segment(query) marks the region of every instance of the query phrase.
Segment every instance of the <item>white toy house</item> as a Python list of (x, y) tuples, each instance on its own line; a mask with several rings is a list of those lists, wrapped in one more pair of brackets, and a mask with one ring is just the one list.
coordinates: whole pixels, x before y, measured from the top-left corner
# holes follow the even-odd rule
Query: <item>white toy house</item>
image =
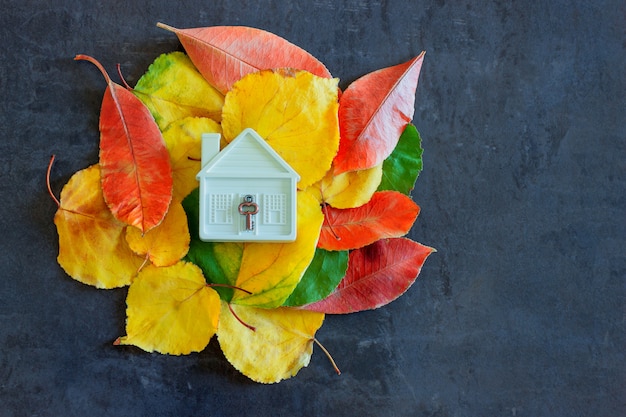
[(296, 193), (299, 176), (254, 130), (248, 128), (241, 132), (230, 144), (220, 151), (220, 134), (202, 134), (202, 167), (197, 176), (200, 186), (200, 217), (199, 234), (201, 239), (207, 241), (266, 241), (270, 242), (293, 241), (296, 237), (296, 226), (297, 200)]

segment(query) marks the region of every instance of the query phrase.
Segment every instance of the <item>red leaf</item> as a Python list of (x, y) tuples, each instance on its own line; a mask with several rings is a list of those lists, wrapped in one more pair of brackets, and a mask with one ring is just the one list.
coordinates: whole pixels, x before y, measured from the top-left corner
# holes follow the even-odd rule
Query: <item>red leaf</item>
[(419, 56), (403, 64), (379, 70), (366, 75), (352, 83), (343, 93), (340, 100), (339, 113), (341, 140), (339, 150), (333, 164), (335, 175), (345, 172), (370, 168), (382, 162), (393, 150), (407, 123), (411, 121), (414, 113), (415, 93), (424, 55), (423, 51)]
[(405, 238), (380, 240), (371, 245), (351, 252), (349, 259), (348, 271), (336, 290), (323, 300), (308, 305), (301, 308), (330, 314), (344, 314), (378, 308), (391, 302), (404, 293), (416, 279), (425, 260), (435, 249), (420, 244)]
[(357, 208), (341, 209), (336, 209), (329, 206), (324, 207), (325, 217), (318, 243), (318, 247), (328, 250), (348, 250), (363, 247), (383, 238), (399, 237), (405, 235), (410, 229), (419, 213), (420, 209), (409, 197), (401, 193), (392, 191), (375, 192), (369, 202)]
[(331, 74), (323, 64), (303, 49), (274, 34), (255, 28), (235, 26), (220, 26), (200, 28), (178, 29), (158, 22), (157, 26), (173, 32), (177, 35), (186, 52), (196, 67), (208, 82), (224, 94), (229, 91), (233, 83), (241, 79), (244, 75), (266, 69), (283, 68), (293, 68), (307, 71), (324, 78), (331, 78)]
[(149, 111), (137, 97), (120, 85), (113, 83), (101, 64), (90, 56), (78, 55), (75, 60), (86, 60), (97, 66), (105, 78), (108, 85), (104, 95), (100, 117), (100, 166), (102, 178), (102, 187), (105, 200), (114, 217), (145, 232), (159, 224), (167, 212), (172, 196), (172, 173), (169, 155), (160, 131)]

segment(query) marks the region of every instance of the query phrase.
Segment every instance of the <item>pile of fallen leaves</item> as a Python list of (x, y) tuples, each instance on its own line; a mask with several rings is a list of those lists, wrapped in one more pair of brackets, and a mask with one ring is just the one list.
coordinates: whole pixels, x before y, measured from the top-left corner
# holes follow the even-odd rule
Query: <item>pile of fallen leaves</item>
[[(76, 59), (90, 61), (100, 69), (107, 83), (100, 115), (100, 162), (74, 174), (62, 190), (54, 220), (59, 234), (59, 263), (73, 279), (100, 288), (128, 287), (126, 333), (114, 344), (136, 346), (146, 351), (177, 355), (204, 350), (215, 333), (225, 355), (235, 368), (257, 382), (272, 383), (292, 376), (309, 363), (314, 342), (327, 352), (314, 337), (326, 314), (342, 314), (377, 308), (397, 299), (415, 281), (427, 256), (435, 250), (405, 238), (420, 210), (409, 196), (422, 166), (420, 136), (411, 122), (423, 53), (409, 62), (365, 75), (342, 92), (324, 65), (304, 50), (271, 33), (247, 27), (213, 27), (181, 30), (158, 24), (176, 34), (186, 51), (160, 55), (134, 87), (114, 83), (96, 59), (80, 54)], [(221, 133), (223, 148), (245, 128), (253, 128), (300, 176), (297, 193), (297, 240), (289, 243), (203, 242), (198, 237), (199, 205), (197, 174), (200, 170), (202, 133)]]

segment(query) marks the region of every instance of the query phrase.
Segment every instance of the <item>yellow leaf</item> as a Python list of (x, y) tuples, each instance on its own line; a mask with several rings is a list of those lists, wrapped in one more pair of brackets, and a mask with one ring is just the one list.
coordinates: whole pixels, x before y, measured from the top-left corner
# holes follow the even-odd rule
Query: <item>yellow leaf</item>
[(320, 203), (325, 203), (335, 208), (341, 209), (358, 207), (368, 202), (379, 185), (382, 177), (382, 163), (374, 167), (363, 170), (346, 172), (338, 175), (334, 175), (331, 169), (322, 180), (310, 187), (311, 192), (313, 192)]
[(202, 133), (221, 133), (221, 127), (211, 119), (205, 118), (188, 117), (172, 123), (163, 133), (163, 137), (170, 156), (173, 176), (173, 196), (181, 201), (192, 191), (199, 186), (196, 176), (201, 167), (201, 137)]
[(245, 243), (239, 273), (235, 285), (253, 293), (249, 294), (242, 291), (235, 291), (232, 302), (236, 304), (268, 308), (280, 306), (292, 292), (313, 258), (323, 220), (323, 216), (319, 204), (310, 194), (299, 190), (297, 204), (297, 237), (294, 242), (286, 243)]
[(254, 327), (254, 331), (244, 326), (230, 311), (227, 303), (222, 302), (221, 322), (217, 333), (220, 346), (227, 360), (240, 372), (255, 381), (263, 383), (274, 383), (293, 376), (303, 367), (308, 366), (312, 352), (315, 332), (321, 327), (325, 314), (288, 308), (266, 309), (230, 305), (235, 314), (247, 325)]
[(113, 288), (129, 285), (144, 260), (132, 252), (124, 239), (124, 230), (126, 226), (114, 218), (105, 203), (100, 184), (100, 170), (97, 164), (74, 174), (61, 191), (60, 206), (55, 215), (54, 220), (59, 236), (59, 250), (58, 261), (62, 268), (75, 280), (100, 288)]
[(186, 214), (180, 202), (174, 200), (170, 205), (169, 209), (163, 221), (157, 226), (142, 235), (141, 231), (136, 228), (127, 228), (126, 233), (126, 239), (131, 249), (139, 255), (147, 255), (149, 260), (156, 266), (169, 266), (174, 264), (184, 257), (189, 249), (190, 241), (190, 236)]
[(219, 122), (224, 100), (224, 96), (209, 84), (202, 76), (184, 53), (180, 52), (174, 52), (159, 56), (150, 66), (147, 73), (142, 76), (133, 90), (134, 94), (146, 105), (151, 112), (160, 129), (164, 130), (171, 122), (188, 117), (209, 117)]
[(182, 261), (174, 265), (160, 268), (150, 265), (143, 269), (129, 287), (127, 299), (127, 311), (126, 336), (119, 338), (114, 344), (133, 345), (149, 352), (155, 351), (166, 354), (180, 355), (203, 350), (217, 330), (220, 311), (220, 300), (216, 291), (208, 287), (200, 269), (196, 265)]
[(339, 145), (338, 106), (338, 80), (317, 77), (305, 71), (283, 70), (267, 70), (247, 75), (234, 84), (226, 96), (222, 114), (222, 126), (226, 140), (231, 141), (246, 128), (253, 128), (300, 175), (299, 188), (303, 189), (321, 179), (330, 167)]

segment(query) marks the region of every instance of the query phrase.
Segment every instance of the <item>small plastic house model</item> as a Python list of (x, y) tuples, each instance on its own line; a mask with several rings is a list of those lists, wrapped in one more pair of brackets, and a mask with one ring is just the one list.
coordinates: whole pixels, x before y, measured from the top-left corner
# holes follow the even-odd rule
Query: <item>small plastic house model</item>
[(202, 167), (197, 176), (200, 186), (200, 220), (199, 231), (200, 239), (207, 241), (266, 241), (270, 242), (293, 241), (296, 237), (296, 223), (297, 203), (296, 192), (299, 175), (252, 129), (246, 129), (220, 152), (220, 134), (202, 134)]

